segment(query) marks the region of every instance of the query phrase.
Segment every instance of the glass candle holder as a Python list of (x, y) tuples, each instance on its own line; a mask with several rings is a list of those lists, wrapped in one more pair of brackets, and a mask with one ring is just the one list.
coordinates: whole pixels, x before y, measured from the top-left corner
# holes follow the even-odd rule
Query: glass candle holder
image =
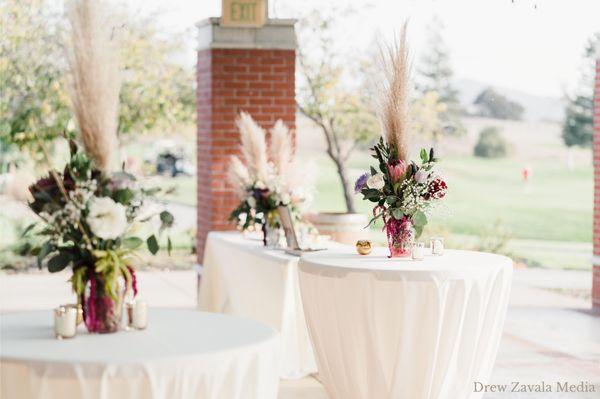
[(412, 258), (413, 260), (417, 260), (419, 261), (424, 260), (425, 252), (425, 244), (422, 242), (417, 242), (413, 245), (412, 252)]
[(66, 308), (72, 308), (76, 309), (77, 313), (76, 324), (78, 327), (83, 321), (83, 309), (81, 305), (82, 304), (65, 304), (67, 305), (62, 305)]
[(133, 327), (139, 330), (144, 330), (147, 326), (147, 315), (148, 311), (146, 302), (141, 300), (136, 300), (133, 305), (132, 314), (132, 321)]
[(443, 255), (444, 251), (444, 238), (442, 237), (432, 237), (430, 240), (430, 245), (432, 253), (432, 255), (440, 256)]
[(55, 337), (58, 339), (71, 338), (76, 335), (77, 319), (77, 308), (72, 307), (60, 306), (54, 310), (54, 327)]
[(125, 304), (126, 312), (126, 324), (125, 329), (127, 330), (131, 330), (134, 328), (133, 323), (133, 319), (134, 303), (133, 301), (129, 301)]

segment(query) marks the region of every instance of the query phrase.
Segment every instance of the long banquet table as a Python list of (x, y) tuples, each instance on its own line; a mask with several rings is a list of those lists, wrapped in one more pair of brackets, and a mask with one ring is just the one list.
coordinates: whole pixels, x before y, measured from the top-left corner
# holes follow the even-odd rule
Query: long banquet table
[(347, 249), (303, 256), (299, 265), (299, 279), (305, 313), (316, 356), (320, 379), (331, 399), (391, 399), (400, 398), (423, 399), (457, 399), (482, 397), (483, 393), (473, 393), (474, 382), (486, 383), (491, 373), (500, 340), (508, 302), (513, 261), (503, 256), (467, 251), (448, 251), (442, 256), (427, 256), (423, 262), (407, 259), (387, 259), (387, 250), (376, 250), (373, 255), (362, 257)]
[(287, 379), (301, 378), (317, 371), (303, 310), (299, 290), (297, 269), (299, 258), (279, 250), (264, 249), (261, 240), (245, 238), (238, 232), (210, 232), (206, 243), (200, 292), (200, 310), (240, 316), (260, 321), (279, 331), (281, 336), (281, 377)]
[(279, 380), (279, 345), (277, 332), (258, 322), (229, 316), (186, 310), (152, 309), (149, 315), (149, 325), (145, 331), (125, 331), (112, 334), (92, 334), (82, 333), (71, 339), (57, 340), (53, 336), (52, 311), (25, 312), (0, 315), (0, 397), (24, 399), (139, 399), (201, 398), (206, 399), (276, 399)]

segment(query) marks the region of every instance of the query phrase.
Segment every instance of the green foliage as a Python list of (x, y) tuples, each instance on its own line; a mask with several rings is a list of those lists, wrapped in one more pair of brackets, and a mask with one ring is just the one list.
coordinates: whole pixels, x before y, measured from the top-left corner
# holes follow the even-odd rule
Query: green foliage
[(155, 235), (150, 235), (152, 236), (148, 237), (146, 241), (148, 249), (153, 255), (157, 253), (159, 249), (159, 245), (157, 239)]
[(36, 160), (41, 160), (41, 154), (36, 139), (36, 134), (49, 142), (64, 134), (70, 135), (74, 133), (73, 117), (69, 105), (65, 73), (66, 67), (64, 49), (62, 45), (64, 28), (61, 16), (52, 11), (53, 7), (46, 0), (3, 0), (0, 9), (0, 23), (2, 27), (0, 38), (0, 79), (2, 90), (0, 98), (0, 142), (14, 144), (21, 150), (26, 150), (30, 156)]
[(565, 118), (563, 124), (562, 138), (566, 146), (570, 147), (574, 146), (587, 147), (591, 147), (593, 136), (593, 128), (594, 96), (593, 89), (594, 85), (595, 61), (598, 56), (596, 48), (600, 48), (600, 32), (594, 35), (589, 41), (585, 49), (583, 58), (584, 62), (580, 80), (580, 86), (575, 95), (569, 97), (565, 112)]
[(320, 8), (314, 10), (305, 18), (300, 21), (298, 34), (299, 38), (298, 58), (300, 65), (300, 77), (297, 100), (299, 111), (312, 120), (321, 130), (326, 140), (327, 154), (335, 164), (343, 190), (347, 212), (355, 212), (351, 186), (347, 178), (347, 162), (355, 149), (366, 145), (375, 138), (379, 129), (377, 120), (373, 111), (369, 91), (351, 84), (341, 78), (346, 75), (358, 76), (352, 83), (366, 79), (366, 75), (361, 70), (363, 60), (345, 59), (335, 47), (334, 38), (336, 16), (355, 12), (350, 9), (329, 9)]
[[(68, 42), (64, 15), (55, 12), (55, 4), (49, 0), (2, 0), (0, 15), (2, 30), (0, 37), (0, 79), (2, 86), (0, 103), (0, 157), (8, 150), (10, 145), (15, 145), (20, 150), (24, 150), (36, 161), (42, 160), (35, 134), (49, 143), (62, 135), (72, 139), (77, 131), (68, 95), (69, 87), (65, 48)], [(131, 16), (126, 16), (127, 22), (119, 33), (122, 39), (122, 67), (124, 71), (119, 110), (119, 134), (138, 134), (160, 129), (168, 129), (193, 121), (195, 106), (193, 71), (173, 61), (181, 48), (181, 42), (173, 37), (163, 37), (154, 18), (138, 20)]]
[(479, 116), (498, 119), (515, 120), (521, 120), (525, 110), (521, 104), (512, 101), (497, 92), (493, 88), (489, 87), (481, 92), (477, 97), (474, 102), (478, 109), (477, 114)]
[[(428, 28), (428, 36), (424, 53), (418, 71), (418, 81), (417, 88), (424, 98), (430, 93), (437, 93), (436, 104), (426, 104), (431, 103), (432, 99), (424, 99), (425, 105), (439, 113), (439, 122), (429, 122), (434, 125), (439, 124), (440, 128), (430, 133), (435, 142), (441, 134), (464, 134), (466, 131), (460, 120), (460, 116), (462, 112), (457, 90), (453, 84), (454, 74), (451, 65), (449, 52), (444, 40), (444, 27), (440, 19), (436, 17), (431, 22)], [(440, 109), (438, 103), (444, 106)]]
[(135, 134), (159, 130), (171, 130), (179, 124), (193, 123), (195, 114), (195, 89), (193, 70), (182, 66), (173, 61), (182, 50), (182, 42), (173, 38), (162, 35), (153, 17), (139, 19), (129, 16), (122, 34), (122, 55), (124, 75), (120, 95), (119, 134)]
[(509, 151), (509, 145), (496, 127), (487, 127), (480, 132), (479, 138), (474, 148), (474, 155), (479, 157), (488, 158), (496, 158), (505, 157)]

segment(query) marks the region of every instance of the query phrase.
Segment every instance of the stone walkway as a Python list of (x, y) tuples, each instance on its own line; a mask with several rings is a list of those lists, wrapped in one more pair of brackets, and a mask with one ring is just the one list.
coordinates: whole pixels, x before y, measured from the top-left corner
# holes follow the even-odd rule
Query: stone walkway
[[(590, 388), (588, 384), (595, 384), (595, 393), (489, 393), (483, 396), (487, 399), (522, 399), (553, 398), (600, 399), (600, 315), (593, 316), (589, 310), (589, 303), (582, 299), (561, 294), (560, 290), (584, 290), (589, 288), (591, 281), (591, 272), (561, 271), (537, 269), (515, 270), (511, 300), (499, 353), (490, 384), (508, 384), (509, 391), (513, 381), (529, 384), (550, 384), (555, 392), (557, 383), (567, 383)], [(67, 284), (68, 274), (62, 273), (52, 275), (44, 272), (28, 274), (0, 274), (0, 313), (21, 310), (48, 309), (73, 300)], [(194, 271), (150, 272), (139, 272), (139, 285), (144, 297), (151, 306), (193, 308), (196, 304), (196, 279)], [(279, 399), (327, 399), (326, 393), (315, 378), (307, 378), (297, 381), (282, 381)]]

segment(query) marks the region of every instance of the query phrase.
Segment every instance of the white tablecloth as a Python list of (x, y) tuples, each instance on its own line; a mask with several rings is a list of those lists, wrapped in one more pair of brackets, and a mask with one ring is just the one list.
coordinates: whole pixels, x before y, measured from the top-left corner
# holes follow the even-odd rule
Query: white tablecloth
[(56, 340), (53, 334), (53, 316), (51, 311), (15, 313), (0, 315), (1, 340), (0, 353), (0, 397), (8, 399), (153, 399), (195, 398), (202, 399), (273, 399), (277, 398), (279, 361), (278, 355), (279, 345), (277, 333), (270, 328), (257, 322), (233, 317), (186, 310), (151, 309), (149, 316), (149, 325), (145, 331), (125, 331), (112, 334), (89, 335), (81, 325), (78, 335), (72, 339)]
[(244, 238), (241, 234), (228, 232), (211, 232), (208, 236), (205, 249), (202, 279), (200, 290), (200, 308), (205, 311), (218, 312), (250, 318), (263, 322), (280, 332), (282, 361), (280, 376), (287, 379), (301, 378), (316, 371), (316, 365), (309, 337), (299, 292), (297, 268), (299, 258), (285, 253), (280, 250), (272, 250), (262, 247), (262, 241)]
[(387, 250), (381, 250), (370, 256), (361, 257), (349, 250), (345, 252), (331, 252), (302, 257), (299, 267), (299, 278), (305, 312), (319, 368), (319, 377), (332, 399), (457, 399), (482, 397), (473, 391), (475, 381), (486, 383), (491, 373), (501, 336), (509, 297), (512, 263), (509, 258), (490, 254), (462, 251), (448, 251), (441, 257), (428, 256), (424, 261), (386, 259)]

